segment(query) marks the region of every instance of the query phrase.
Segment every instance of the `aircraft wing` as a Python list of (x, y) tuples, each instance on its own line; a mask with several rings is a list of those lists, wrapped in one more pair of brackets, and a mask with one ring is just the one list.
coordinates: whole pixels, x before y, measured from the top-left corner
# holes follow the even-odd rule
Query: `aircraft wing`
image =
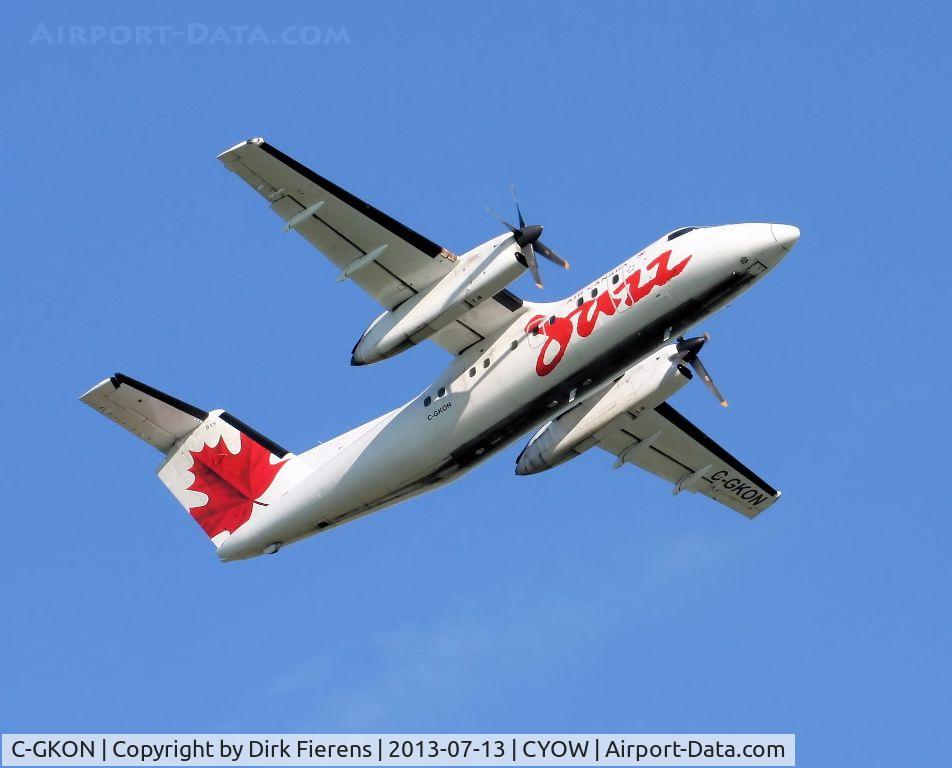
[(627, 463), (640, 467), (672, 483), (674, 493), (685, 491), (701, 493), (750, 518), (754, 517), (772, 505), (781, 494), (710, 438), (666, 402), (653, 409), (648, 409), (637, 415), (627, 412), (622, 413), (591, 438), (598, 446), (618, 457), (617, 466)]
[[(341, 273), (350, 266), (349, 278), (377, 300), (384, 309), (391, 310), (412, 296), (431, 287), (452, 269), (457, 259), (456, 255), (370, 205), (270, 145), (259, 137), (240, 143), (218, 156), (227, 169), (237, 174), (267, 200), (272, 210), (285, 221), (285, 229), (293, 229), (327, 257)], [(505, 289), (491, 299), (485, 300), (432, 338), (454, 355), (511, 323), (513, 313), (521, 310), (523, 301)]]

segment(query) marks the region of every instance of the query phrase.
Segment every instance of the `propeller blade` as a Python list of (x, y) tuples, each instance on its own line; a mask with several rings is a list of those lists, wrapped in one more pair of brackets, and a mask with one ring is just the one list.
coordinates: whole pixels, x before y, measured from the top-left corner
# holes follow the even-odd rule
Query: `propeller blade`
[(513, 199), (517, 212), (519, 224), (520, 229), (525, 227), (525, 221), (523, 217), (517, 197), (516, 189), (513, 183), (510, 187)]
[(534, 249), (532, 244), (528, 244), (520, 250), (536, 284), (539, 289), (543, 289), (543, 284), (536, 257)]
[(565, 269), (569, 269), (570, 266), (568, 262), (559, 256), (553, 251), (542, 243), (541, 241), (536, 241), (535, 246), (536, 250), (545, 258), (560, 266)]
[(690, 364), (702, 379), (707, 387), (723, 407), (727, 407), (728, 403), (715, 384), (712, 378), (699, 358), (695, 356), (690, 362)]
[(495, 218), (508, 228), (514, 234), (520, 230), (504, 219), (496, 213), (488, 206), (486, 206), (486, 210), (489, 214)]

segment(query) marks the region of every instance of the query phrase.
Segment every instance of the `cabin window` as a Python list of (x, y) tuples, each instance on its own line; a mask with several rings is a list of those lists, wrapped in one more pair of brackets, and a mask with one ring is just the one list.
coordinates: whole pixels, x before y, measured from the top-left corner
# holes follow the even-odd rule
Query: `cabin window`
[(477, 368), (473, 367), (469, 370), (469, 376), (471, 377), (475, 377), (476, 373), (476, 369)]
[(612, 284), (616, 284), (618, 283), (620, 278), (618, 273), (617, 275), (617, 273), (612, 276)]
[(484, 369), (488, 369), (490, 365), (490, 360), (491, 359), (487, 358), (483, 360), (483, 367)]
[(423, 403), (424, 407), (429, 407), (432, 401), (432, 397), (428, 396), (424, 399)]
[(549, 319), (549, 325), (554, 325), (556, 321), (556, 316), (551, 316)]
[(513, 340), (511, 341), (510, 348), (511, 350), (515, 350), (518, 346), (518, 340)]
[(532, 335), (535, 336), (539, 335), (540, 331), (540, 329), (538, 325), (537, 325), (532, 328)]
[(580, 296), (577, 300), (577, 306), (580, 307), (583, 305), (584, 301), (584, 297)]
[(591, 290), (590, 296), (595, 299), (598, 293), (598, 289), (599, 288), (595, 287)]
[(446, 393), (446, 391), (445, 387), (440, 387), (437, 393), (437, 397), (440, 398), (444, 397)]

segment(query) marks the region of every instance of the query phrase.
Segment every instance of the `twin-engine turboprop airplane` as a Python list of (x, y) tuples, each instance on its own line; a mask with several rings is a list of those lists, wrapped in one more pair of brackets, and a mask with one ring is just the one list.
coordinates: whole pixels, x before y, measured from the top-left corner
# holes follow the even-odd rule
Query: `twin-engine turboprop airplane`
[(429, 338), (455, 357), (445, 370), (412, 401), (306, 452), (294, 455), (222, 410), (206, 412), (119, 373), (92, 388), (80, 399), (166, 454), (158, 476), (210, 537), (223, 561), (276, 553), (282, 546), (450, 482), (533, 428), (538, 428), (517, 458), (517, 475), (543, 472), (596, 446), (615, 456), (614, 468), (633, 463), (671, 483), (674, 492), (699, 492), (751, 518), (770, 506), (781, 494), (679, 414), (667, 401), (697, 373), (721, 403), (726, 405), (697, 356), (708, 337), (683, 338), (682, 334), (752, 286), (779, 263), (800, 237), (796, 227), (775, 223), (678, 228), (565, 299), (542, 303), (524, 302), (505, 287), (528, 269), (541, 287), (537, 255), (563, 266), (568, 265), (540, 241), (542, 227), (525, 223), (517, 203), (518, 225), (460, 256), (451, 253), (293, 160), (259, 138), (236, 145), (218, 157), (226, 167), (254, 188), (291, 229), (324, 253), (341, 271), (338, 279), (354, 282), (376, 299), (385, 310), (356, 341), (351, 362), (359, 366), (392, 357)]

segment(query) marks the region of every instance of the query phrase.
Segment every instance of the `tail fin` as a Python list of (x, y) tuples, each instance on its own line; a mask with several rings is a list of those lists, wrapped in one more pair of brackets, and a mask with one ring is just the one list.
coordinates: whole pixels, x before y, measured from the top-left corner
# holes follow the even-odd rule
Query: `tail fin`
[(312, 472), (304, 461), (222, 410), (206, 412), (118, 372), (89, 390), (79, 399), (166, 454), (157, 475), (217, 546), (254, 515), (267, 514), (267, 507)]

